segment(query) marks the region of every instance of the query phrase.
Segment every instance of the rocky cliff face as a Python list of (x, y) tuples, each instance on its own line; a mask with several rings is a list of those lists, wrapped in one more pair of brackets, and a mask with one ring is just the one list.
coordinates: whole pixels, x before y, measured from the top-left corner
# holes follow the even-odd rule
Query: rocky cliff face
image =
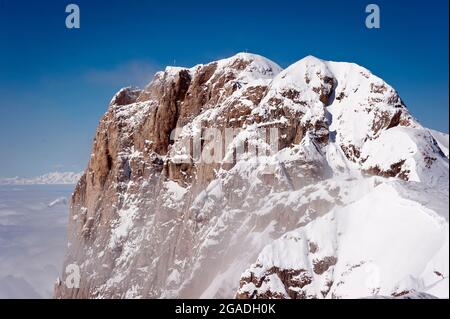
[[(396, 262), (395, 258), (379, 260), (359, 253), (369, 247), (352, 248), (358, 263), (348, 263), (347, 257), (339, 255), (341, 245), (332, 222), (321, 224), (322, 219), (354, 216), (347, 212), (369, 195), (393, 188), (398, 197), (391, 199), (387, 212), (397, 211), (396, 203), (404, 199), (412, 186), (427, 189), (440, 203), (448, 201), (448, 159), (432, 135), (411, 116), (395, 90), (367, 70), (354, 64), (327, 62), (309, 56), (283, 70), (276, 64), (260, 56), (242, 53), (230, 58), (190, 68), (169, 67), (156, 74), (152, 82), (143, 90), (126, 88), (116, 93), (98, 127), (88, 167), (73, 193), (69, 229), (69, 245), (65, 265), (75, 264), (80, 267), (81, 280), (79, 288), (68, 288), (64, 283), (64, 273), (55, 288), (57, 298), (136, 298), (179, 297), (302, 298), (364, 296), (382, 293), (393, 295), (409, 291), (426, 289), (413, 284), (398, 285), (406, 277), (425, 271), (431, 285), (434, 270), (448, 279), (448, 264), (427, 270), (425, 261), (390, 276), (389, 283), (376, 290), (353, 288), (355, 281), (335, 278), (358, 264), (381, 262), (385, 266)], [(448, 227), (448, 209), (409, 199), (424, 209), (417, 212), (418, 218), (430, 211), (443, 218), (442, 227)], [(422, 239), (434, 247), (448, 246), (448, 238)], [(361, 204), (361, 211), (376, 211), (377, 200)], [(390, 241), (405, 237), (401, 227), (392, 231)], [(380, 241), (376, 249), (391, 247), (390, 242)], [(303, 235), (313, 228), (314, 237)], [(345, 261), (339, 274), (333, 270), (341, 265)], [(284, 245), (285, 240), (293, 240), (294, 244)], [(382, 225), (374, 223), (375, 232)], [(348, 287), (341, 291), (336, 285)], [(346, 226), (338, 232), (348, 232)], [(352, 239), (358, 241), (358, 232)]]

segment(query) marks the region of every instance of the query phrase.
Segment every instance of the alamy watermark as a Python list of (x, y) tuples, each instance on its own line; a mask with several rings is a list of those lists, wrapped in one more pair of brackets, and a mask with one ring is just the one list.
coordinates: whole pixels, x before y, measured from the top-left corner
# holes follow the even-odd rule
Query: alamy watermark
[(76, 264), (70, 264), (66, 266), (65, 271), (65, 277), (66, 275), (64, 282), (65, 286), (70, 289), (75, 289), (80, 287), (80, 278), (81, 280), (80, 271), (80, 267)]
[(372, 28), (379, 29), (380, 27), (380, 7), (376, 4), (370, 4), (366, 6), (366, 13), (370, 14), (366, 17), (365, 24), (368, 29), (374, 29)]
[(250, 130), (245, 130), (241, 128), (203, 128), (199, 134), (188, 135), (184, 135), (182, 127), (173, 130), (170, 135), (171, 142), (176, 141), (171, 152), (171, 161), (176, 164), (191, 163), (201, 163), (205, 164), (220, 163), (228, 163), (232, 164), (242, 159), (250, 160), (256, 159), (260, 162), (269, 157), (277, 153), (280, 149), (280, 135), (279, 128), (271, 127), (272, 128), (261, 127)]
[[(66, 6), (65, 11), (68, 14), (65, 21), (66, 28), (71, 29), (80, 29), (80, 7), (76, 4), (71, 3)], [(380, 29), (380, 7), (376, 4), (368, 4), (365, 9), (365, 12), (368, 14), (365, 20), (365, 24), (368, 29)]]
[(65, 12), (70, 14), (66, 16), (65, 24), (67, 29), (79, 29), (80, 27), (80, 9), (78, 5), (74, 4), (70, 4), (66, 6)]

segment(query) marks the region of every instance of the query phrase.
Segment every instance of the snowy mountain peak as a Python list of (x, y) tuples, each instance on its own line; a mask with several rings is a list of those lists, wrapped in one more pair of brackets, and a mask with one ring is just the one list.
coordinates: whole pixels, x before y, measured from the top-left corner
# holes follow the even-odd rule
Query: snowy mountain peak
[[(232, 57), (188, 68), (171, 67), (159, 73), (144, 90), (124, 89), (118, 93), (98, 127), (88, 168), (81, 178), (73, 195), (69, 228), (70, 246), (65, 263), (82, 265), (83, 277), (78, 290), (67, 289), (61, 280), (56, 287), (56, 297), (127, 297), (158, 298), (162, 297), (321, 298), (420, 295), (448, 296), (448, 211), (448, 138), (424, 128), (412, 117), (397, 92), (386, 82), (356, 64), (325, 61), (309, 56), (282, 70), (278, 65), (258, 55), (240, 53)], [(223, 132), (227, 129), (235, 130), (227, 141), (207, 136), (206, 131)], [(363, 282), (372, 280), (367, 271), (372, 265), (381, 271), (381, 278), (368, 286)], [(212, 161), (203, 161), (204, 150), (196, 157), (195, 145), (215, 154)], [(267, 128), (278, 133), (268, 138), (259, 132)], [(223, 142), (211, 152), (214, 140)], [(399, 260), (414, 260), (414, 264), (406, 265)]]
[(258, 63), (262, 64), (273, 65), (273, 66), (277, 65), (276, 63), (265, 57), (257, 54), (246, 52), (238, 52), (238, 53), (230, 57), (219, 60), (216, 62), (221, 63), (227, 61), (228, 63), (232, 63), (237, 60), (241, 60), (246, 61)]

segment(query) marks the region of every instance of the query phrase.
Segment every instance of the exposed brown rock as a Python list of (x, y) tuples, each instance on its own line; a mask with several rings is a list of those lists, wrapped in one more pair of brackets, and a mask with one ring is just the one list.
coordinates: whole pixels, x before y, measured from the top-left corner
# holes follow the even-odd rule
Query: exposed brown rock
[(396, 177), (396, 176), (402, 179), (407, 180), (408, 171), (402, 171), (402, 167), (405, 162), (405, 160), (403, 160), (398, 162), (391, 165), (389, 170), (383, 170), (377, 166), (375, 166), (363, 171), (371, 175), (376, 175), (386, 177)]
[(317, 274), (322, 274), (326, 271), (332, 266), (334, 266), (337, 262), (337, 258), (333, 256), (328, 256), (321, 260), (317, 260), (313, 261), (314, 271)]
[(360, 157), (361, 156), (360, 151), (356, 146), (349, 144), (351, 145), (341, 145), (341, 148), (348, 159), (354, 162), (356, 162)]
[[(282, 294), (270, 291), (260, 292), (257, 290), (251, 293), (238, 293), (236, 296), (237, 299), (270, 299), (274, 298), (281, 299), (288, 297), (292, 299), (304, 299), (308, 296), (300, 289), (312, 283), (312, 276), (305, 270), (281, 269), (277, 267), (272, 267), (271, 269), (267, 270), (261, 278), (257, 278), (252, 272), (249, 277), (241, 278), (240, 285), (241, 288), (248, 283), (254, 284), (256, 288), (261, 288), (262, 284), (267, 281), (267, 277), (271, 275), (276, 275), (280, 279), (284, 286), (287, 294), (287, 296), (282, 295)], [(291, 287), (297, 288), (292, 290)]]
[(313, 254), (317, 252), (319, 248), (317, 244), (313, 242), (309, 242), (309, 252)]

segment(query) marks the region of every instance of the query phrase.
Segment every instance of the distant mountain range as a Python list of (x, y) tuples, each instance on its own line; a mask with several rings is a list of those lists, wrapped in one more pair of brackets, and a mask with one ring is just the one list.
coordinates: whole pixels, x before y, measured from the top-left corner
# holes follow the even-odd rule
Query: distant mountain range
[(76, 184), (82, 175), (82, 173), (68, 172), (53, 172), (41, 176), (29, 178), (14, 177), (10, 178), (0, 178), (0, 185), (22, 185), (45, 184)]

